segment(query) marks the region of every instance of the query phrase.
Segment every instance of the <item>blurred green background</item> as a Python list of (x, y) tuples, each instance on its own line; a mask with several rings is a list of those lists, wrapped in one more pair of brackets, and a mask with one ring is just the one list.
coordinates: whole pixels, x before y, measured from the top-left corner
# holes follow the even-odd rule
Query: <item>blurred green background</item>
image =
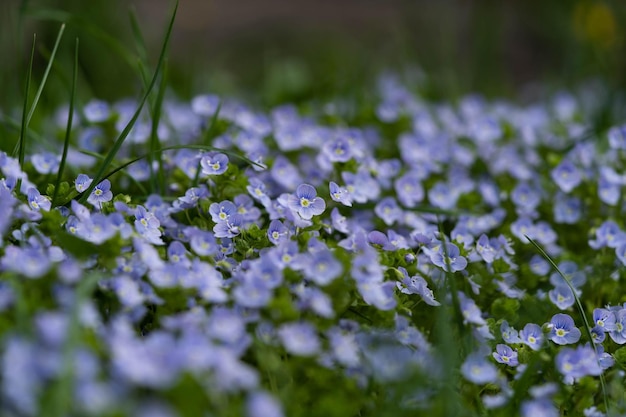
[[(480, 92), (489, 97), (509, 97), (533, 90), (537, 82), (554, 89), (567, 88), (591, 77), (602, 78), (617, 90), (626, 86), (626, 0), (561, 0), (557, 1), (469, 0), (181, 0), (171, 42), (168, 65), (169, 83), (173, 91), (184, 100), (199, 92), (239, 95), (266, 105), (372, 91), (374, 78), (385, 69), (420, 68), (427, 76), (422, 91), (432, 99), (452, 99), (468, 92)], [(49, 54), (62, 20), (67, 26), (55, 66), (41, 104), (53, 106), (68, 100), (75, 36), (80, 38), (79, 98), (95, 97), (111, 100), (138, 95), (143, 85), (136, 66), (140, 50), (133, 34), (130, 15), (133, 10), (145, 41), (148, 59), (154, 66), (173, 3), (168, 0), (33, 0), (29, 1), (5, 0), (0, 3), (1, 58), (0, 75), (0, 108), (21, 106), (28, 59), (33, 33), (38, 33), (32, 91), (41, 79)]]

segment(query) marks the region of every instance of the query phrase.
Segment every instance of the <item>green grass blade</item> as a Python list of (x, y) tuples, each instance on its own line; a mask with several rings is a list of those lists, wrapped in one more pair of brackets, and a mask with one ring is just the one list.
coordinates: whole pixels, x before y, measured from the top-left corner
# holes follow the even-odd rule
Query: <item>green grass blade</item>
[(209, 145), (209, 142), (212, 138), (212, 134), (214, 130), (217, 123), (218, 118), (221, 111), (222, 105), (222, 101), (218, 102), (218, 106), (211, 119), (210, 123), (208, 127), (205, 131), (203, 137), (203, 144), (205, 145)]
[(45, 71), (43, 78), (30, 109), (28, 114), (26, 123), (28, 125), (37, 106), (42, 93), (45, 86), (51, 69), (55, 59), (56, 53), (65, 29), (65, 23), (63, 23), (58, 33), (52, 52)]
[(52, 207), (55, 207), (59, 188), (66, 162), (70, 139), (73, 119), (75, 94), (76, 90), (78, 67), (78, 61), (79, 41), (76, 37), (75, 48), (73, 75), (70, 98), (68, 120), (65, 135), (63, 151), (62, 156), (57, 174), (52, 202)]
[(176, 15), (178, 4), (178, 0), (175, 4), (162, 47), (156, 69), (149, 86), (138, 106), (133, 116), (119, 136), (116, 140), (112, 148), (101, 165), (91, 184), (81, 197), (79, 201), (83, 204), (94, 189), (100, 182), (103, 178), (104, 173), (108, 168), (139, 117), (147, 99), (156, 83), (159, 74), (162, 67)]
[(131, 4), (129, 15), (131, 26), (132, 32), (138, 52), (140, 59), (145, 62), (147, 59), (147, 49), (145, 41), (140, 28), (136, 13), (135, 7)]
[[(161, 81), (159, 87), (156, 100), (153, 107), (152, 116), (152, 121), (149, 154), (148, 159), (152, 189), (153, 192), (159, 191), (160, 195), (165, 192), (165, 182), (162, 157), (162, 152), (158, 152), (161, 146), (158, 135), (158, 128), (162, 113), (162, 108), (167, 82), (167, 69), (166, 60), (162, 69)], [(158, 165), (158, 171), (155, 176), (153, 162), (154, 164), (155, 157)]]
[[(18, 147), (18, 160), (21, 167), (23, 167), (25, 152), (25, 139), (27, 128), (27, 114), (28, 100), (33, 63), (36, 40), (36, 33), (33, 36), (33, 41), (26, 81), (22, 116)], [(17, 182), (15, 189), (19, 192), (21, 185), (21, 177)]]
[[(562, 277), (572, 292), (574, 296), (576, 304), (583, 321), (586, 335), (598, 358), (598, 352), (591, 333), (591, 328), (586, 316), (584, 308), (576, 292), (576, 290), (569, 280), (562, 272), (552, 259), (537, 242), (526, 235), (524, 235), (528, 240), (537, 250), (550, 264), (555, 271)], [(606, 390), (606, 385), (604, 377), (604, 371), (600, 375), (600, 379), (606, 412), (609, 414), (608, 398)]]

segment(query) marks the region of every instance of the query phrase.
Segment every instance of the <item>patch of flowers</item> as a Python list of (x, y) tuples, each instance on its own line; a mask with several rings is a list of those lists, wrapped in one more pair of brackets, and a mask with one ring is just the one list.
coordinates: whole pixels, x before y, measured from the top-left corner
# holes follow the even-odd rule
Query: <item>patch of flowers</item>
[[(150, 113), (143, 112), (117, 154), (115, 167), (127, 164), (106, 177), (96, 175), (104, 155), (131, 119), (137, 103), (91, 101), (76, 113), (63, 181), (54, 189), (63, 144), (48, 140), (34, 143), (23, 165), (10, 154), (0, 153), (0, 415), (36, 416), (56, 409), (72, 415), (117, 416), (205, 416), (500, 415), (504, 416), (623, 415), (626, 360), (626, 230), (623, 195), (626, 127), (617, 124), (605, 132), (593, 130), (593, 117), (599, 105), (588, 98), (602, 89), (559, 94), (549, 101), (523, 105), (468, 96), (456, 103), (429, 103), (389, 75), (381, 78), (376, 102), (340, 101), (299, 107), (289, 104), (261, 112), (237, 101), (210, 95), (198, 95), (190, 103), (165, 100), (156, 135), (161, 151), (154, 153)], [(68, 109), (63, 109), (40, 126), (46, 139), (63, 135)]]

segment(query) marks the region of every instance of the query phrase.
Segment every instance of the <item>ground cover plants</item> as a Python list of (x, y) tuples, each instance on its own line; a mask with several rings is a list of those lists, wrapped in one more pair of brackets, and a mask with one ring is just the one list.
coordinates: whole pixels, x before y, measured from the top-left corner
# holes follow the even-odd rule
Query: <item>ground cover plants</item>
[(140, 98), (110, 103), (93, 98), (84, 104), (75, 102), (76, 66), (66, 105), (29, 127), (45, 78), (33, 102), (26, 99), (21, 110), (2, 113), (16, 128), (16, 150), (0, 153), (0, 416), (71, 415), (116, 416), (390, 416), (413, 415), (495, 416), (624, 415), (626, 352), (626, 227), (623, 222), (626, 128), (613, 114), (611, 92), (596, 82), (528, 104), (487, 100), (472, 94), (454, 103), (430, 102), (419, 96), (419, 85), (403, 83), (397, 74), (382, 74), (371, 101), (336, 100), (263, 108), (200, 91), (190, 102), (166, 94), (164, 58), (170, 26), (154, 74), (143, 71), (144, 91)]

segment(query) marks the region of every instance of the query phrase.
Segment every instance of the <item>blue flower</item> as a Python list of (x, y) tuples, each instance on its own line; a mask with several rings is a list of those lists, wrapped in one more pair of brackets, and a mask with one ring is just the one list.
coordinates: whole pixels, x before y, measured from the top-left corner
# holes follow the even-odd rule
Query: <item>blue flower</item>
[(458, 190), (446, 183), (440, 181), (435, 184), (428, 192), (428, 197), (429, 201), (433, 206), (444, 209), (452, 209), (455, 205), (458, 199), (459, 195)]
[(589, 240), (589, 245), (594, 249), (599, 249), (603, 247), (616, 248), (625, 242), (626, 242), (626, 233), (613, 221), (609, 220), (602, 223), (595, 231), (596, 239), (593, 240)]
[(615, 126), (610, 129), (607, 134), (610, 146), (613, 149), (619, 150), (620, 149), (626, 149), (626, 125), (619, 126)]
[(446, 271), (455, 272), (460, 271), (465, 269), (467, 265), (467, 259), (460, 255), (460, 250), (454, 243), (445, 242), (445, 252), (443, 244), (439, 246), (438, 250), (431, 254), (431, 262)]
[(616, 329), (616, 317), (613, 312), (607, 309), (601, 308), (596, 308), (593, 312), (593, 320), (595, 325), (604, 332), (612, 331)]
[(602, 369), (599, 364), (596, 354), (593, 348), (588, 345), (584, 345), (576, 348), (564, 348), (560, 350), (555, 359), (557, 368), (564, 377), (572, 379), (579, 378), (589, 375), (596, 376), (600, 375), (602, 373)]
[(531, 349), (536, 351), (540, 349), (544, 339), (543, 333), (541, 328), (539, 325), (532, 323), (528, 323), (519, 333), (522, 342), (531, 348)]
[(249, 395), (246, 402), (246, 417), (283, 417), (284, 414), (281, 403), (274, 397), (270, 394), (263, 391), (256, 391)]
[(484, 384), (496, 382), (498, 377), (498, 373), (495, 366), (484, 358), (482, 354), (478, 353), (473, 353), (468, 356), (461, 367), (461, 373), (467, 380), (473, 383), (482, 385)]
[(577, 343), (581, 336), (580, 329), (576, 328), (573, 320), (569, 315), (563, 314), (555, 314), (552, 318), (548, 326), (550, 329), (548, 336), (553, 342), (560, 345)]
[(201, 116), (208, 117), (213, 116), (216, 112), (219, 106), (220, 102), (220, 98), (215, 95), (204, 94), (196, 96), (191, 100), (191, 108), (193, 112)]
[(40, 211), (41, 210), (45, 211), (49, 211), (51, 207), (51, 201), (45, 197), (40, 194), (36, 188), (30, 188), (27, 193), (28, 203), (30, 207), (34, 210)]
[(503, 344), (498, 344), (496, 347), (496, 352), (493, 352), (492, 354), (496, 361), (499, 363), (505, 364), (509, 366), (514, 367), (519, 364), (517, 351), (515, 351), (507, 345)]
[(300, 217), (306, 220), (310, 220), (314, 216), (322, 214), (326, 208), (326, 204), (322, 198), (318, 197), (315, 188), (308, 184), (300, 184), (296, 190), (295, 195), (289, 195), (288, 200), (289, 208), (297, 212)]
[(394, 182), (394, 186), (398, 200), (403, 205), (410, 208), (413, 207), (424, 199), (425, 193), (421, 183), (422, 175), (415, 171), (409, 171)]
[(0, 270), (7, 270), (16, 272), (30, 278), (39, 278), (45, 275), (49, 270), (51, 266), (51, 262), (49, 258), (43, 250), (29, 246), (19, 247), (11, 245), (5, 248), (4, 256), (0, 260)]
[(300, 356), (312, 356), (319, 352), (321, 346), (320, 341), (314, 326), (307, 322), (293, 322), (284, 324), (278, 329), (277, 333), (280, 340), (287, 351), (292, 354)]
[(614, 342), (620, 344), (626, 344), (626, 308), (622, 308), (612, 312), (615, 316), (615, 329), (609, 332), (609, 335)]
[(333, 255), (331, 251), (327, 249), (325, 249), (306, 255), (306, 259), (304, 267), (302, 271), (306, 278), (314, 282), (318, 285), (323, 286), (327, 285), (339, 276), (343, 269), (341, 264)]
[(93, 123), (99, 123), (108, 120), (112, 113), (109, 104), (101, 100), (93, 99), (86, 104), (83, 110), (83, 113), (87, 121)]
[(540, 194), (537, 190), (526, 183), (519, 183), (514, 189), (511, 195), (511, 199), (516, 206), (519, 214), (529, 214), (533, 212), (539, 204), (541, 200)]
[(522, 343), (522, 341), (517, 330), (509, 326), (508, 322), (505, 319), (501, 324), (500, 330), (503, 340), (507, 343)]
[(93, 180), (88, 176), (85, 174), (79, 174), (77, 178), (75, 180), (75, 186), (76, 190), (80, 193), (86, 191), (91, 184)]
[(201, 156), (200, 162), (202, 169), (202, 175), (220, 175), (226, 172), (228, 168), (229, 159), (225, 154), (217, 152), (210, 152)]
[(214, 236), (218, 238), (233, 238), (241, 233), (241, 228), (243, 225), (243, 217), (236, 213), (230, 215), (226, 221), (222, 221), (215, 224), (213, 228)]
[(237, 214), (237, 208), (233, 202), (225, 200), (219, 203), (212, 203), (209, 208), (209, 212), (211, 215), (213, 222), (218, 223), (225, 222), (229, 220), (230, 216)]
[(575, 302), (575, 298), (573, 293), (569, 286), (562, 284), (563, 285), (558, 285), (553, 289), (549, 291), (549, 298), (559, 309), (564, 310), (572, 306)]
[(298, 184), (302, 182), (302, 177), (297, 167), (289, 161), (290, 160), (283, 156), (278, 156), (275, 160), (270, 171), (271, 178), (287, 190), (293, 190)]
[(575, 187), (579, 185), (582, 180), (581, 173), (573, 163), (568, 160), (564, 160), (566, 161), (561, 162), (558, 166), (551, 171), (551, 176), (554, 181), (563, 192), (568, 193), (572, 191)]
[(581, 215), (582, 203), (580, 199), (576, 197), (569, 197), (558, 194), (553, 209), (555, 223), (574, 224), (580, 219)]
[(352, 206), (352, 200), (349, 192), (345, 187), (341, 187), (334, 182), (330, 181), (329, 184), (329, 188), (331, 199), (336, 202), (338, 202), (346, 206)]
[(549, 399), (545, 398), (539, 398), (541, 399), (536, 399), (524, 401), (521, 406), (520, 413), (521, 417), (559, 417), (559, 412), (553, 403)]
[(326, 141), (322, 147), (322, 154), (332, 162), (346, 162), (350, 160), (353, 155), (350, 142), (345, 136), (338, 136), (332, 140)]
[(58, 170), (60, 162), (60, 158), (59, 156), (49, 152), (45, 152), (32, 155), (31, 160), (33, 166), (38, 173), (43, 174), (47, 174), (54, 173)]
[(398, 205), (396, 201), (393, 197), (386, 197), (379, 201), (374, 210), (378, 217), (382, 219), (387, 226), (390, 226), (397, 221), (402, 217), (402, 209)]
[(110, 180), (106, 179), (99, 184), (94, 188), (87, 200), (91, 205), (98, 207), (101, 203), (106, 202), (112, 200), (113, 196), (112, 192), (110, 191), (111, 185)]
[(460, 292), (458, 294), (460, 305), (461, 311), (465, 322), (474, 323), (472, 324), (483, 325), (487, 322), (482, 318), (482, 313), (474, 301), (474, 300), (468, 297), (464, 293)]
[(283, 242), (289, 240), (290, 231), (279, 219), (273, 219), (268, 227), (267, 235), (270, 242), (274, 244), (274, 245), (278, 245)]
[(611, 206), (615, 206), (618, 202), (620, 198), (621, 192), (621, 185), (610, 181), (603, 176), (600, 176), (597, 187), (598, 191), (598, 196), (602, 202), (606, 204)]

